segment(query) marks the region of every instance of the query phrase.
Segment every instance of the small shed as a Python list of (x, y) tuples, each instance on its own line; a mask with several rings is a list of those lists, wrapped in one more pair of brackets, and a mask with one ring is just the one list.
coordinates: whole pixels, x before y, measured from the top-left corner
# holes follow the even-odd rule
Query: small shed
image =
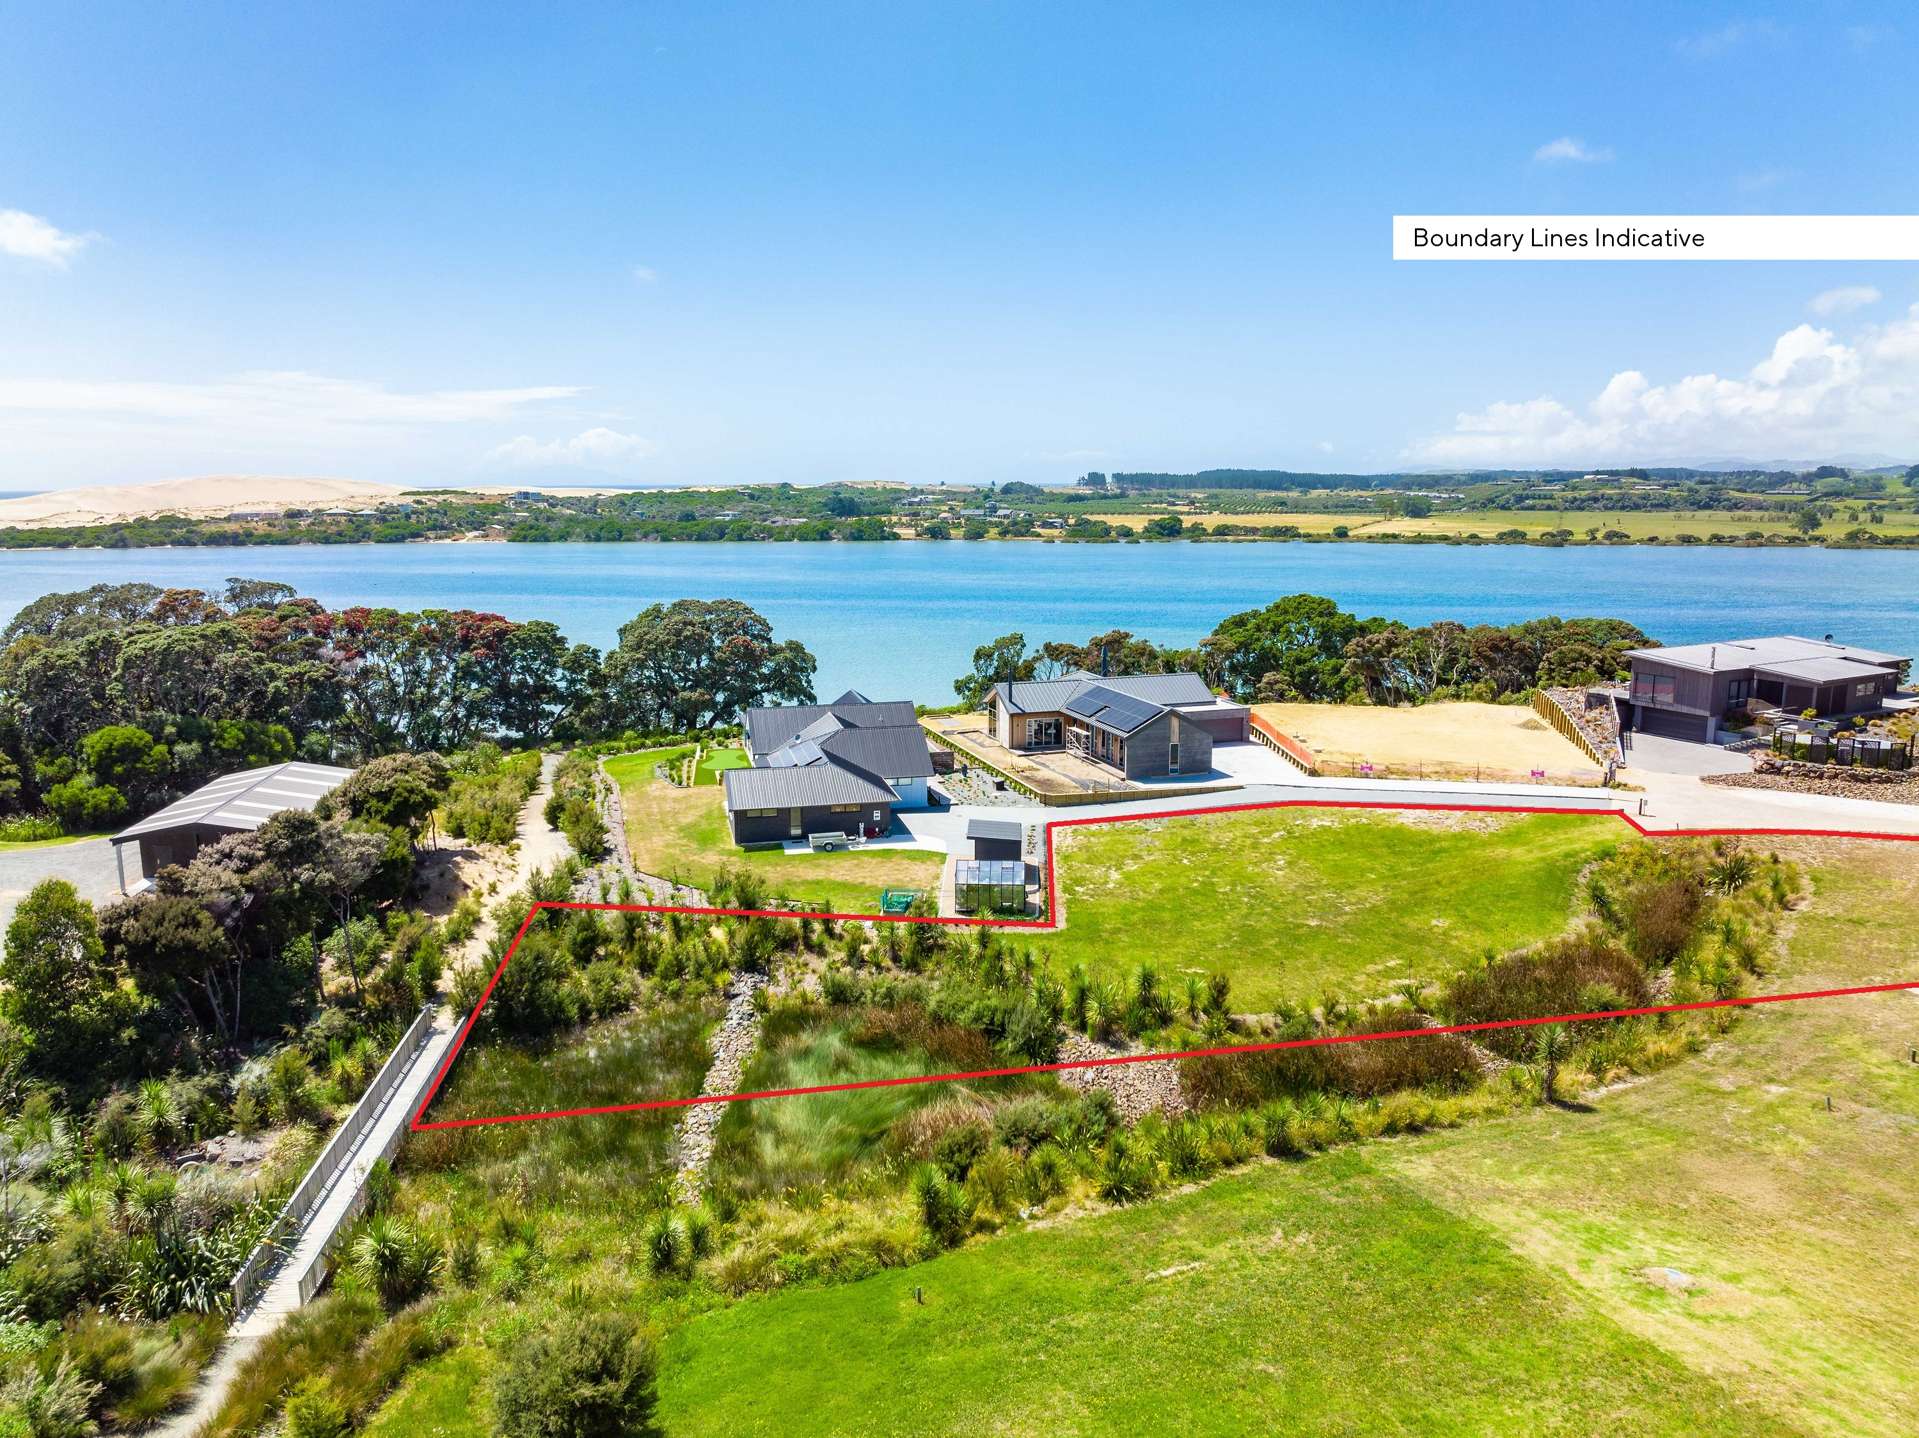
[(164, 866), (189, 864), (201, 847), (230, 833), (256, 830), (276, 813), (294, 809), (310, 811), (354, 772), (349, 768), (292, 761), (233, 773), (217, 778), (112, 837), (122, 892), (129, 890), (125, 845), (137, 844), (139, 890)]
[(969, 819), (966, 828), (966, 836), (972, 847), (972, 855), (975, 860), (1021, 860), (1024, 855), (1024, 824), (1017, 820), (975, 816)]
[(963, 913), (979, 912), (1024, 913), (1026, 909), (1026, 881), (1027, 867), (1023, 862), (1002, 860), (959, 860), (955, 867), (955, 905)]

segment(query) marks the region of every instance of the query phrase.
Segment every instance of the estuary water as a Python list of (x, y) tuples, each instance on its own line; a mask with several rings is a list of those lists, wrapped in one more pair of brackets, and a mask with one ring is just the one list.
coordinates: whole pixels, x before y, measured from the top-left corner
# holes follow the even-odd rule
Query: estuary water
[(570, 639), (606, 648), (620, 625), (648, 605), (684, 597), (741, 599), (769, 617), (779, 638), (798, 637), (819, 659), (816, 687), (823, 696), (856, 686), (873, 697), (946, 704), (976, 645), (1015, 630), (1033, 644), (1124, 628), (1160, 643), (1191, 644), (1225, 616), (1298, 591), (1328, 595), (1349, 611), (1417, 624), (1440, 619), (1502, 623), (1546, 615), (1621, 617), (1668, 644), (1779, 633), (1836, 637), (1907, 656), (1919, 651), (1919, 552), (1850, 550), (1239, 543), (1083, 544), (952, 542), (507, 544), (491, 543), (0, 552), (0, 624), (41, 593), (130, 580), (211, 589), (233, 575), (283, 581), (327, 605), (469, 608), (555, 622)]

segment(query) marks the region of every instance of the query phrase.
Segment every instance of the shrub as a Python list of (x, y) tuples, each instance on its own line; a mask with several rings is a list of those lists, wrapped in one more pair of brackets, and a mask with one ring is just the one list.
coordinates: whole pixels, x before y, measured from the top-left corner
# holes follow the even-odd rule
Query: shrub
[(568, 1313), (516, 1345), (494, 1383), (495, 1427), (502, 1438), (617, 1438), (654, 1433), (655, 1365), (651, 1349), (638, 1335), (631, 1321), (620, 1315)]
[(995, 1212), (1005, 1212), (1020, 1175), (1019, 1161), (1005, 1148), (996, 1146), (990, 1149), (973, 1163), (967, 1181), (968, 1190), (980, 1205)]
[(914, 1192), (923, 1225), (935, 1243), (942, 1247), (954, 1247), (965, 1238), (972, 1216), (967, 1198), (958, 1184), (932, 1165), (923, 1165), (915, 1173)]
[[(1452, 979), (1440, 1004), (1451, 1023), (1473, 1023), (1642, 1006), (1652, 993), (1643, 966), (1605, 935), (1589, 928), (1494, 961)], [(1533, 1038), (1522, 1029), (1488, 1031), (1477, 1036), (1480, 1042), (1511, 1059), (1527, 1059)], [(1583, 1023), (1572, 1027), (1580, 1031), (1591, 1027)]]
[(984, 1122), (975, 1120), (949, 1128), (936, 1142), (933, 1149), (933, 1162), (949, 1179), (964, 1180), (977, 1160), (987, 1151), (991, 1141), (990, 1134)]
[(1064, 1152), (1054, 1144), (1048, 1143), (1035, 1148), (1027, 1155), (1019, 1175), (1022, 1190), (1029, 1204), (1039, 1207), (1065, 1190), (1068, 1179), (1068, 1163)]
[(687, 1269), (689, 1246), (685, 1229), (670, 1211), (660, 1211), (645, 1231), (644, 1242), (650, 1271), (657, 1276), (679, 1275)]
[(1141, 1200), (1151, 1195), (1157, 1183), (1157, 1166), (1149, 1149), (1136, 1135), (1122, 1131), (1114, 1134), (1101, 1159), (1098, 1174), (1098, 1189), (1100, 1196), (1110, 1202), (1125, 1204)]
[(438, 1249), (401, 1220), (378, 1215), (367, 1223), (350, 1247), (348, 1263), (352, 1272), (378, 1295), (383, 1305), (391, 1312), (412, 1303), (431, 1289), (438, 1274), (440, 1258)]
[(316, 1376), (303, 1380), (288, 1398), (284, 1412), (284, 1438), (345, 1438), (349, 1431), (349, 1418), (344, 1406), (333, 1396), (324, 1379)]
[(17, 1432), (24, 1438), (88, 1438), (99, 1430), (89, 1411), (100, 1391), (99, 1385), (83, 1378), (64, 1355), (50, 1372), (42, 1372), (37, 1366), (28, 1365), (0, 1390), (0, 1421), (17, 1415)]

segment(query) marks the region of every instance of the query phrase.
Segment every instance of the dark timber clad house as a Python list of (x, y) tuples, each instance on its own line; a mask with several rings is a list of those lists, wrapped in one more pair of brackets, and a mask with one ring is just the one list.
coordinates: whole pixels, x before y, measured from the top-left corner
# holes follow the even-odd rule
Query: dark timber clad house
[(987, 698), (987, 714), (998, 742), (1016, 750), (1064, 750), (1116, 769), (1130, 780), (1207, 772), (1211, 767), (1214, 742), (1244, 742), (1248, 737), (1248, 708), (1217, 697), (1196, 673), (1104, 677), (1080, 670), (1056, 680), (1001, 682)]
[(214, 780), (115, 835), (112, 839), (122, 892), (129, 890), (125, 845), (138, 845), (138, 888), (143, 888), (163, 866), (189, 864), (202, 846), (232, 833), (257, 829), (276, 813), (296, 809), (309, 811), (354, 772), (346, 768), (291, 761), (233, 773)]
[(924, 808), (929, 802), (927, 784), (934, 767), (912, 704), (901, 701), (875, 703), (856, 691), (849, 691), (830, 703), (750, 709), (743, 714), (743, 744), (753, 767), (722, 770), (725, 808), (734, 841), (740, 845), (781, 842), (823, 834), (876, 837), (888, 832), (895, 808)]
[(1796, 715), (1809, 708), (1822, 716), (1875, 712), (1897, 688), (1908, 661), (1893, 655), (1837, 643), (1788, 635), (1628, 651), (1632, 679), (1628, 696), (1632, 729), (1650, 734), (1706, 742), (1715, 741), (1723, 716), (1756, 700)]

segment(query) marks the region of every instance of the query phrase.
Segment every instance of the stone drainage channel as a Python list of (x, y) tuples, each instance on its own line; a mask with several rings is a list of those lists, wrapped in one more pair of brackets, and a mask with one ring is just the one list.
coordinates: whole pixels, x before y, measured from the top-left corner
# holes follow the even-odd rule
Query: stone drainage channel
[[(704, 1097), (738, 1092), (745, 1066), (760, 1038), (761, 1016), (755, 1004), (756, 996), (768, 981), (760, 974), (740, 973), (728, 985), (726, 1010), (710, 1041), (712, 1060), (700, 1091)], [(678, 1201), (691, 1205), (699, 1202), (702, 1182), (713, 1152), (717, 1131), (727, 1109), (725, 1104), (711, 1103), (686, 1107), (675, 1132), (678, 1171), (673, 1184)]]

